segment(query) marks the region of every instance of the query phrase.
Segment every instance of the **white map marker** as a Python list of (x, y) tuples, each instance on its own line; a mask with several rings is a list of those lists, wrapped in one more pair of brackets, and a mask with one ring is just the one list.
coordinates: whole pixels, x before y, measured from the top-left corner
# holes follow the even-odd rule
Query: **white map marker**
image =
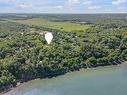
[(53, 37), (52, 33), (48, 32), (45, 34), (45, 38), (48, 44), (50, 44), (53, 38)]

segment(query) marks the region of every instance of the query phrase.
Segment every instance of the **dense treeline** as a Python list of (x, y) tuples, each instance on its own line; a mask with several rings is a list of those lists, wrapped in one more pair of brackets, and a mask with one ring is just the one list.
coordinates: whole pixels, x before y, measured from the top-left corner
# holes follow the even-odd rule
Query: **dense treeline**
[[(117, 28), (109, 29), (97, 26), (91, 28), (81, 33), (69, 32), (50, 29), (42, 27), (34, 26), (35, 25), (30, 26), (7, 21), (0, 21), (0, 91), (4, 90), (4, 89), (16, 86), (17, 82), (23, 82), (31, 79), (38, 78), (51, 77), (66, 73), (66, 72), (78, 70), (81, 68), (91, 68), (99, 66), (114, 65), (120, 64), (121, 62), (126, 60), (127, 56), (127, 37), (126, 28)], [(52, 32), (54, 36), (52, 43), (48, 45), (44, 38), (44, 35), (42, 35), (44, 29), (45, 30)], [(34, 28), (37, 32), (32, 32), (30, 31)]]

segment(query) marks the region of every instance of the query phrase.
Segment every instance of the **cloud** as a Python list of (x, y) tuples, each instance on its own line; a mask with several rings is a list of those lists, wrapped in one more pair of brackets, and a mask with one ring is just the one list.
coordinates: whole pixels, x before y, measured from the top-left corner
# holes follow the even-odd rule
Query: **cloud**
[(126, 11), (127, 13), (127, 6), (126, 8), (127, 0), (0, 0), (0, 12), (7, 12), (11, 10), (13, 13), (13, 11), (16, 12), (27, 12), (25, 13), (33, 12), (34, 14), (34, 12), (38, 13), (36, 12), (55, 13), (82, 13), (89, 12), (87, 13), (92, 12), (90, 13), (95, 12), (117, 12)]
[(67, 0), (67, 3), (66, 1), (64, 7), (70, 10), (71, 10), (75, 7), (74, 6), (80, 3), (79, 0)]
[(113, 0), (112, 3), (114, 5), (119, 5), (125, 3), (127, 0)]
[(72, 7), (79, 3), (79, 0), (68, 0), (67, 3), (68, 6), (71, 7)]
[(13, 3), (17, 1), (18, 0), (0, 0), (0, 3)]
[(68, 3), (72, 5), (74, 5), (80, 2), (78, 1), (80, 0), (68, 0)]
[(64, 7), (61, 5), (59, 5), (54, 8), (62, 9)]
[(102, 8), (98, 5), (95, 5), (93, 1), (91, 0), (85, 0), (82, 2), (84, 3), (82, 4), (86, 6), (88, 10), (94, 10)]
[(32, 7), (32, 4), (28, 3), (21, 3), (17, 4), (17, 7), (20, 8), (28, 8)]
[(83, 5), (88, 5), (92, 4), (92, 1), (90, 0), (85, 0), (84, 2), (83, 0)]
[(88, 6), (88, 9), (93, 10), (102, 8), (99, 6)]
[(127, 7), (122, 7), (120, 6), (116, 8), (119, 10), (125, 10), (126, 8)]

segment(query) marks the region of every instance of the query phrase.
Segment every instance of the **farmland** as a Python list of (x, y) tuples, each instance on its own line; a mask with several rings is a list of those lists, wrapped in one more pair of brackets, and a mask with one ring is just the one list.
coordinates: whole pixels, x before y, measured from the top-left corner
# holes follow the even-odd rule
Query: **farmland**
[(52, 21), (42, 18), (32, 18), (34, 19), (20, 20), (16, 20), (16, 22), (23, 24), (30, 25), (34, 25), (38, 26), (42, 27), (40, 26), (53, 29), (57, 29), (62, 31), (77, 32), (82, 32), (91, 27), (88, 25), (83, 25), (75, 23), (67, 22), (58, 22)]

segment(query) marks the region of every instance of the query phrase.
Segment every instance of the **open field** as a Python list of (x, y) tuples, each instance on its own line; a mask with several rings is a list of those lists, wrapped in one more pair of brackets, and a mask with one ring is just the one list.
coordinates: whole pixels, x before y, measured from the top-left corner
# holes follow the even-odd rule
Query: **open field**
[(41, 26), (48, 28), (56, 29), (66, 31), (70, 31), (74, 32), (77, 31), (75, 32), (79, 31), (83, 31), (91, 27), (88, 25), (83, 25), (74, 23), (66, 22), (55, 22), (51, 21), (41, 18), (32, 18), (34, 19), (22, 20), (16, 20), (16, 22), (18, 22), (22, 24), (32, 25)]

